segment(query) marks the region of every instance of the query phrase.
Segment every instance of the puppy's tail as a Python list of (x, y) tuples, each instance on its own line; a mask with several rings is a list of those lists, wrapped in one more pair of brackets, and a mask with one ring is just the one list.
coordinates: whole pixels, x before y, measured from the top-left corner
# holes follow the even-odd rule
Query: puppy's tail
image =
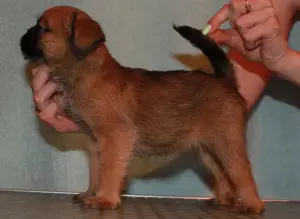
[(201, 31), (191, 27), (187, 26), (176, 26), (173, 22), (173, 27), (181, 36), (187, 40), (194, 46), (202, 51), (208, 58), (213, 68), (215, 73), (215, 77), (222, 77), (226, 76), (231, 78), (232, 80), (234, 77), (234, 71), (233, 66), (230, 61), (227, 55), (222, 49), (219, 45), (208, 36), (203, 34)]

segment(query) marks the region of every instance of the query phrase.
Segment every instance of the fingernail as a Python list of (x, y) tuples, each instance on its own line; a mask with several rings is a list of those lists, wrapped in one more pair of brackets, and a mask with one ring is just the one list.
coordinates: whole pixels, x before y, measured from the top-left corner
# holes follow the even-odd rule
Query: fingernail
[(210, 24), (208, 24), (202, 29), (202, 33), (205, 35), (207, 35), (210, 31), (212, 27)]

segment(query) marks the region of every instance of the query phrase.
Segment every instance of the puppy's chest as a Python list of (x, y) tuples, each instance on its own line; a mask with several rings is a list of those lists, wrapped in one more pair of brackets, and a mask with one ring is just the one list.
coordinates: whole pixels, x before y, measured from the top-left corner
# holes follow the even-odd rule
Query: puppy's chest
[(62, 102), (62, 108), (65, 113), (76, 122), (80, 122), (82, 119), (79, 109), (78, 105), (76, 102), (74, 91), (65, 89), (64, 88), (61, 94)]
[(83, 119), (79, 108), (78, 101), (76, 97), (75, 87), (66, 79), (62, 77), (59, 77), (54, 74), (50, 76), (52, 76), (52, 81), (57, 82), (55, 83), (59, 84), (60, 90), (59, 94), (60, 98), (60, 106), (64, 113), (74, 122), (78, 125), (79, 125), (82, 131), (87, 134), (92, 135), (92, 132), (88, 125)]
[(66, 90), (65, 89), (62, 93), (62, 109), (67, 116), (74, 122), (78, 125), (79, 125), (82, 132), (89, 135), (89, 136), (95, 140), (93, 133), (89, 126), (83, 119), (80, 111), (78, 105), (76, 98), (74, 94), (74, 91)]

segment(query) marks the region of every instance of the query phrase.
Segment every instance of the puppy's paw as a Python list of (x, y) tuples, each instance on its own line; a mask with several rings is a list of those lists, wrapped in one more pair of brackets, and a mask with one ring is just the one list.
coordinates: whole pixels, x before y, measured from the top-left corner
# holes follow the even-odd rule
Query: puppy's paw
[(216, 197), (213, 199), (212, 199), (210, 204), (213, 205), (229, 207), (233, 208), (235, 205), (235, 194), (230, 188), (230, 186), (224, 186), (225, 185), (224, 183), (222, 187), (220, 187), (218, 188), (218, 192), (216, 192)]
[(215, 198), (210, 200), (209, 203), (209, 205), (216, 206), (233, 207), (234, 205), (234, 197), (230, 194), (229, 194), (225, 196), (219, 196)]
[(236, 205), (231, 211), (232, 213), (241, 214), (248, 214), (261, 215), (263, 214), (265, 210), (264, 203), (262, 201), (253, 203), (243, 203), (239, 201)]
[(94, 196), (92, 191), (87, 191), (85, 192), (84, 192), (77, 194), (73, 196), (73, 201), (76, 202), (84, 202), (84, 200), (91, 198)]
[(96, 196), (85, 200), (83, 204), (83, 208), (87, 209), (88, 208), (97, 208), (101, 210), (112, 210), (116, 209), (120, 206), (121, 202), (121, 201), (120, 197), (116, 198), (108, 197)]

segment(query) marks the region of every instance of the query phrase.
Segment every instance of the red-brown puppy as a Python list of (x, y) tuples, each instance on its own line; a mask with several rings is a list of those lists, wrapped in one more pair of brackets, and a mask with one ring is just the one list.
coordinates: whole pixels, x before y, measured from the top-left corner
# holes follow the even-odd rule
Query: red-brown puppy
[(244, 101), (238, 92), (232, 65), (224, 52), (212, 41), (199, 31), (187, 26), (177, 27), (173, 26), (176, 31), (207, 55), (215, 71), (213, 76), (201, 71), (151, 71), (123, 66), (116, 61), (109, 52), (105, 44), (105, 36), (99, 24), (85, 13), (73, 7), (60, 6), (51, 8), (45, 11), (35, 25), (21, 38), (21, 49), (26, 59), (33, 60), (42, 60), (50, 67), (52, 80), (60, 84), (63, 110), (80, 125), (83, 131), (90, 135), (92, 141), (88, 147), (90, 154), (90, 186), (87, 192), (79, 195), (86, 206), (96, 205), (102, 208), (115, 208), (121, 203), (120, 194), (125, 176), (127, 165), (132, 156), (162, 156), (173, 153), (177, 153), (191, 149), (199, 156), (212, 173), (216, 181), (216, 199), (219, 204), (230, 206), (235, 211), (241, 213), (263, 213), (264, 205), (259, 196), (252, 174), (251, 166), (246, 151), (246, 137), (245, 133), (247, 117)]

